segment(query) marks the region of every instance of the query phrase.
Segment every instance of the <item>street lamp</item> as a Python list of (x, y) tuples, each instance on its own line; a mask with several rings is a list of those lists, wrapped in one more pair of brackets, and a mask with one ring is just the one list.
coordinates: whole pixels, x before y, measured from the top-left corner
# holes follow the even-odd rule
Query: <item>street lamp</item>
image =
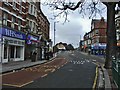
[(60, 22), (59, 21), (55, 21), (57, 22), (54, 22), (54, 47), (55, 45), (55, 35), (56, 27), (56, 23)]

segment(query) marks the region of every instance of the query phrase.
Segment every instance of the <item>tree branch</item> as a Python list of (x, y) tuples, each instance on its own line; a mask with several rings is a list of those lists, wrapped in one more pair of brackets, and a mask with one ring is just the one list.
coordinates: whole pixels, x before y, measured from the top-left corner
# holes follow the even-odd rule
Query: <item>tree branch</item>
[(68, 4), (64, 5), (64, 3), (62, 8), (60, 8), (57, 6), (55, 6), (55, 8), (61, 10), (68, 10), (66, 9), (75, 10), (78, 8), (79, 8), (80, 4), (85, 0), (80, 0), (73, 8), (73, 4), (71, 7), (70, 4), (66, 5)]

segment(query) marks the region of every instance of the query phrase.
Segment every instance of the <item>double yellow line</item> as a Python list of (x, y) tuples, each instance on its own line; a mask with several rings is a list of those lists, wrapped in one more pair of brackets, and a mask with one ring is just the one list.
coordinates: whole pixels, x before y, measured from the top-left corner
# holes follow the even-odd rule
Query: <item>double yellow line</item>
[(96, 90), (95, 89), (97, 83), (98, 73), (98, 65), (96, 68), (96, 72), (94, 81), (93, 85), (92, 90)]

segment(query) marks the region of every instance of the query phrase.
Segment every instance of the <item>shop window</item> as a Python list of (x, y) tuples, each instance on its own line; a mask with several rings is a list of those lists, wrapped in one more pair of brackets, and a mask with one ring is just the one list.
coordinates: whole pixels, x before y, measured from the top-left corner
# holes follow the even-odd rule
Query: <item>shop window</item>
[(20, 58), (21, 56), (21, 47), (17, 46), (16, 47), (16, 58)]
[(4, 59), (7, 59), (7, 47), (5, 45), (4, 50)]
[(10, 45), (12, 46), (9, 47), (10, 53), (10, 58), (14, 58), (14, 56), (15, 46)]

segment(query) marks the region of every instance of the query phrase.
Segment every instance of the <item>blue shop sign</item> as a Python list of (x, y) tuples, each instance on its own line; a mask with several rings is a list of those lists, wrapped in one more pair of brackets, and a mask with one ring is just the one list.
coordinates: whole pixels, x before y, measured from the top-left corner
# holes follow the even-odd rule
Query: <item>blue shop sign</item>
[[(2, 35), (5, 36), (7, 36), (20, 39), (25, 40), (26, 39), (26, 35), (23, 33), (16, 31), (10, 30), (12, 29), (4, 28), (0, 28), (1, 32), (2, 31)], [(2, 29), (3, 30), (1, 30), (1, 29)]]
[(39, 38), (35, 36), (29, 35), (27, 37), (27, 44), (32, 44), (32, 40), (34, 42), (39, 42)]
[(0, 43), (2, 40), (2, 30), (0, 30)]

